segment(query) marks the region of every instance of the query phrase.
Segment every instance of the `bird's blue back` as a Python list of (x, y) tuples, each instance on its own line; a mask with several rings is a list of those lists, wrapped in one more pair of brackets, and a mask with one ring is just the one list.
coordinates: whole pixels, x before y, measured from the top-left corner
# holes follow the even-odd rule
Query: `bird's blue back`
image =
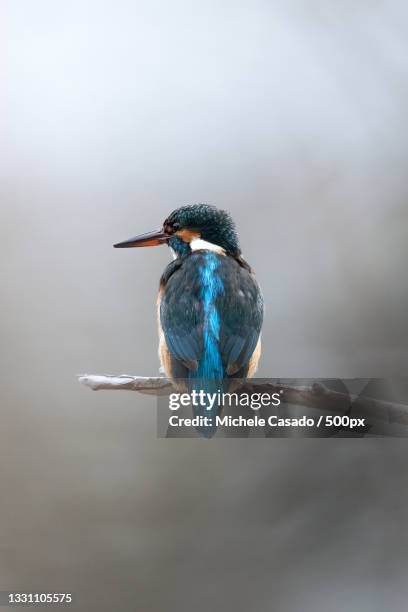
[(219, 343), (221, 322), (219, 313), (217, 307), (217, 299), (224, 291), (224, 285), (217, 271), (220, 264), (219, 260), (214, 253), (209, 251), (204, 255), (203, 260), (198, 269), (201, 283), (201, 296), (203, 308), (203, 328), (202, 332), (203, 336), (203, 349), (201, 357), (199, 360), (197, 370), (190, 371), (190, 378), (217, 379), (223, 380), (224, 372)]
[[(189, 390), (203, 390), (207, 393), (216, 393), (228, 390), (228, 378), (246, 376), (251, 358), (259, 338), (263, 313), (263, 302), (259, 288), (252, 274), (235, 259), (210, 251), (205, 250), (194, 252), (171, 263), (162, 277), (162, 294), (160, 306), (160, 319), (171, 363), (170, 377), (186, 379)], [(194, 414), (213, 417), (213, 424), (219, 408), (216, 404), (213, 409), (197, 408)], [(212, 437), (216, 426), (200, 431), (207, 437)]]

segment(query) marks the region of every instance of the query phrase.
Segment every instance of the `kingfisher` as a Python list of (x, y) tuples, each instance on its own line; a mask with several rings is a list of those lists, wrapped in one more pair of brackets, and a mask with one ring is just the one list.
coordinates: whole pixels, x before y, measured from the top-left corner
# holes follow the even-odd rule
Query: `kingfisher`
[[(165, 220), (161, 228), (115, 244), (115, 248), (145, 247), (168, 244), (174, 257), (161, 276), (157, 303), (158, 311), (159, 355), (162, 369), (177, 389), (182, 381), (187, 391), (204, 389), (205, 393), (224, 392), (230, 388), (231, 379), (250, 378), (256, 371), (261, 352), (261, 329), (263, 320), (264, 304), (261, 291), (250, 265), (242, 257), (235, 225), (229, 213), (214, 206), (200, 203), (180, 207), (173, 211)], [(212, 425), (196, 428), (203, 437), (212, 437), (216, 431), (215, 417), (220, 411), (220, 406), (194, 408), (195, 415), (205, 415), (210, 417)]]

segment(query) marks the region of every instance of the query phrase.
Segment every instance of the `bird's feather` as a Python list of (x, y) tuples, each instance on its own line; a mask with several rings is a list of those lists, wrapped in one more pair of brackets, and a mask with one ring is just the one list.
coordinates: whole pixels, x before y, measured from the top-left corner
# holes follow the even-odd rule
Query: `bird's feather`
[[(263, 314), (263, 302), (259, 287), (252, 273), (233, 257), (219, 255), (209, 251), (197, 251), (175, 263), (170, 264), (162, 279), (163, 287), (159, 311), (160, 321), (167, 347), (173, 359), (184, 364), (186, 379), (195, 372), (199, 375), (206, 361), (208, 367), (204, 374), (209, 374), (208, 366), (221, 377), (237, 376), (245, 376), (252, 355), (259, 339)], [(218, 353), (221, 366), (221, 372), (213, 353), (215, 349)]]

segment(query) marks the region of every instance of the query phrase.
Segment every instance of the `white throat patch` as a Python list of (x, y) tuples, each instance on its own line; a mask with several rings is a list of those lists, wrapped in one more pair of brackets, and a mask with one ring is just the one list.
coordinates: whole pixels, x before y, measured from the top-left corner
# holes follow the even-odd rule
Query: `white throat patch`
[(218, 245), (206, 241), (199, 238), (195, 238), (190, 242), (190, 246), (192, 251), (203, 250), (207, 250), (212, 251), (221, 255), (225, 255), (225, 249)]

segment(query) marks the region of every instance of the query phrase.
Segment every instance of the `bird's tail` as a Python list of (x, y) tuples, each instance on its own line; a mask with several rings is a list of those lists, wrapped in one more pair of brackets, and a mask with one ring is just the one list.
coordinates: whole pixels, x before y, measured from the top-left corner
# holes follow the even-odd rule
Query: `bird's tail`
[(196, 427), (196, 429), (202, 437), (208, 438), (212, 438), (215, 434), (217, 430), (217, 415), (219, 415), (222, 409), (221, 401), (224, 387), (224, 383), (222, 378), (205, 378), (205, 377), (194, 375), (190, 377), (188, 381), (190, 394), (195, 391), (195, 400), (193, 403), (193, 409), (194, 417), (199, 417), (199, 423)]
[(201, 422), (196, 429), (203, 437), (212, 438), (216, 432), (217, 428), (216, 417), (221, 411), (222, 407), (220, 399), (224, 390), (225, 385), (224, 376), (224, 369), (218, 345), (218, 330), (213, 326), (204, 336), (204, 344), (203, 357), (198, 366), (197, 370), (190, 371), (189, 380), (189, 388), (190, 392), (195, 391), (201, 396), (198, 405), (193, 405), (194, 416), (202, 417)]

